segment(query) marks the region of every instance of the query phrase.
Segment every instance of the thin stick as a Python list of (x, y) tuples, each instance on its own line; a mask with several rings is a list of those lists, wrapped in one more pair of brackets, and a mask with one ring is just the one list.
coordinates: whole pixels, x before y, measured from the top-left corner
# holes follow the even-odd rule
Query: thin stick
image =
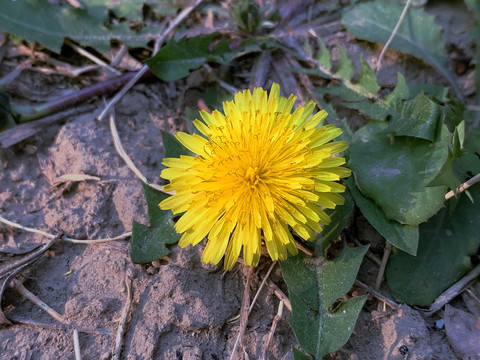
[(12, 279), (12, 286), (22, 295), (26, 298), (31, 301), (58, 321), (62, 323), (67, 323), (62, 316), (49, 306), (24, 287), (22, 283), (17, 279)]
[(267, 280), (270, 274), (277, 262), (278, 261), (274, 261), (270, 266), (267, 272), (267, 273), (261, 283), (253, 299), (249, 309), (248, 312), (249, 316), (257, 299)]
[(309, 256), (313, 256), (315, 254), (312, 251), (301, 243), (297, 241), (295, 241), (296, 245), (299, 250), (303, 252), (307, 255)]
[(75, 359), (78, 360), (82, 360), (81, 352), (80, 348), (78, 332), (77, 329), (74, 329), (73, 334), (74, 341), (74, 345)]
[(442, 308), (445, 305), (471, 285), (471, 284), (476, 278), (480, 276), (480, 265), (478, 265), (465, 276), (440, 295), (424, 314), (431, 315)]
[[(382, 263), (382, 261), (375, 255), (369, 250), (367, 250), (367, 252), (365, 256), (373, 262), (380, 267)], [(359, 241), (356, 239), (354, 239), (355, 244), (358, 246), (363, 246), (363, 244)]]
[(381, 52), (378, 60), (376, 65), (376, 69), (377, 71), (380, 69), (382, 60), (386, 51), (393, 40), (406, 15), (411, 2), (411, 0), (407, 0), (403, 10), (397, 23), (385, 45)]
[(264, 345), (261, 355), (261, 360), (265, 360), (267, 351), (273, 337), (278, 321), (281, 319), (283, 312), (284, 301), (279, 301), (279, 304), (277, 313), (273, 319), (271, 328)]
[(267, 281), (267, 285), (270, 289), (280, 300), (284, 302), (285, 307), (291, 312), (292, 310), (291, 304), (289, 299), (288, 298), (278, 287), (274, 282), (269, 279)]
[(75, 44), (70, 40), (67, 38), (65, 38), (64, 42), (68, 45), (81, 55), (87, 58), (93, 62), (107, 69), (113, 73), (117, 75), (121, 75), (122, 73), (118, 70), (114, 68), (96, 56), (89, 52), (83, 48)]
[[(91, 240), (84, 240), (76, 239), (64, 236), (61, 237), (62, 241), (74, 243), (91, 244), (96, 244), (106, 242), (119, 240), (131, 237), (132, 232), (127, 232), (116, 237), (110, 238), (106, 238)], [(19, 224), (6, 219), (0, 215), (0, 222), (12, 227), (20, 229), (25, 231), (39, 234), (47, 237), (52, 239), (56, 237), (56, 235), (40, 230), (28, 227), (23, 226)]]
[[(8, 314), (8, 319), (14, 323), (23, 324), (28, 326), (32, 326), (39, 327), (56, 330), (62, 330), (69, 331), (75, 328), (68, 324), (54, 324), (42, 322), (30, 319), (26, 319), (15, 316)], [(84, 327), (76, 327), (78, 331), (95, 335), (110, 336), (112, 335), (111, 331), (107, 329), (103, 328), (97, 328), (99, 329)]]
[(384, 253), (382, 258), (382, 262), (377, 275), (375, 286), (375, 290), (378, 291), (380, 288), (381, 282), (382, 282), (385, 270), (388, 260), (392, 247), (390, 243), (386, 242)]
[(120, 359), (121, 352), (123, 345), (123, 338), (125, 331), (127, 321), (130, 307), (131, 307), (132, 297), (131, 290), (132, 276), (132, 272), (130, 268), (126, 271), (125, 280), (125, 284), (127, 292), (125, 304), (123, 309), (120, 323), (117, 331), (116, 340), (116, 344), (113, 359), (116, 360)]
[(113, 113), (110, 115), (110, 119), (109, 123), (112, 136), (114, 141), (114, 145), (116, 150), (120, 157), (124, 160), (126, 164), (139, 179), (144, 183), (157, 190), (167, 194), (171, 195), (174, 193), (170, 192), (164, 191), (163, 186), (158, 185), (151, 183), (149, 183), (145, 176), (141, 172), (135, 165), (125, 151), (122, 144), (116, 127), (115, 120)]
[(358, 280), (355, 280), (355, 283), (365, 289), (371, 294), (379, 300), (385, 303), (391, 307), (391, 308), (396, 310), (400, 308), (400, 305), (398, 304), (394, 301), (386, 297), (380, 293), (381, 292), (376, 291), (367, 285)]
[[(100, 115), (99, 114), (98, 120), (102, 120), (110, 110), (123, 96), (149, 69), (147, 65), (144, 65), (134, 78), (131, 79), (115, 96), (106, 106)], [(184, 9), (172, 22), (169, 27), (165, 30), (156, 43), (156, 47), (159, 48), (163, 43), (168, 35), (189, 15), (195, 8), (203, 2), (203, 0), (196, 0), (194, 4)]]
[(480, 181), (480, 174), (478, 174), (468, 180), (457, 188), (455, 192), (452, 190), (448, 192), (445, 196), (445, 201), (466, 190), (470, 187), (476, 183)]
[(242, 303), (239, 329), (235, 343), (231, 353), (230, 360), (236, 359), (235, 355), (237, 347), (239, 343), (243, 337), (248, 321), (249, 296), (250, 286), (250, 282), (253, 272), (255, 268), (252, 266), (248, 266), (247, 270), (246, 281), (243, 296)]

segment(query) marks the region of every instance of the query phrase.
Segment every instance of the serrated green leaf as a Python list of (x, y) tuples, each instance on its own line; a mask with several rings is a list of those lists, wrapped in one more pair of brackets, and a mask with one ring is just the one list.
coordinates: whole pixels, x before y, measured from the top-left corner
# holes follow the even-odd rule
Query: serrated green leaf
[(356, 297), (343, 302), (333, 311), (329, 310), (335, 301), (349, 291), (354, 281), (364, 255), (368, 247), (359, 248), (345, 248), (341, 255), (330, 262), (314, 258), (307, 259), (303, 254), (288, 258), (286, 261), (280, 262), (283, 276), (289, 290), (289, 296), (292, 306), (292, 313), (290, 324), (300, 345), (304, 351), (313, 354), (316, 359), (320, 359), (325, 355), (335, 351), (345, 344), (352, 332), (359, 313), (366, 299), (365, 296)]
[[(450, 209), (443, 209), (426, 223), (420, 226), (420, 239), (418, 252), (416, 258), (400, 251), (394, 253), (390, 256), (386, 271), (386, 276), (390, 290), (397, 299), (410, 305), (428, 306), (443, 292), (468, 272), (471, 267), (470, 257), (476, 253), (480, 244), (480, 237), (477, 226), (480, 222), (480, 201), (472, 203), (467, 196), (462, 195), (451, 216)], [(476, 200), (480, 199), (480, 185), (476, 184), (470, 190), (472, 197)]]
[(426, 187), (425, 180), (426, 167), (432, 156), (433, 148), (438, 145), (422, 139), (407, 137), (391, 137), (386, 133), (387, 127), (386, 123), (370, 121), (367, 125), (358, 130), (351, 142), (349, 149), (349, 160), (348, 167), (354, 171), (357, 183), (364, 195), (374, 200), (384, 211), (388, 219), (415, 226), (427, 220), (437, 212), (443, 205), (443, 201), (447, 186)]
[(413, 99), (405, 102), (398, 106), (391, 119), (389, 122), (389, 130), (397, 136), (410, 136), (431, 141), (434, 141), (437, 128), (441, 114), (440, 106), (435, 103), (422, 93), (418, 95)]
[(165, 81), (175, 81), (187, 76), (191, 70), (197, 69), (208, 61), (225, 62), (224, 55), (230, 52), (227, 41), (222, 41), (214, 46), (212, 42), (216, 34), (212, 34), (205, 36), (201, 35), (193, 38), (183, 38), (177, 41), (173, 39), (171, 40), (151, 58), (145, 62), (156, 76)]
[(150, 262), (168, 255), (171, 251), (165, 246), (168, 244), (173, 244), (179, 241), (180, 236), (176, 231), (174, 227), (174, 223), (172, 219), (173, 215), (171, 211), (162, 210), (157, 206), (161, 201), (169, 196), (158, 191), (143, 183), (142, 185), (147, 204), (148, 218), (150, 223), (150, 227), (141, 224), (135, 221), (133, 223), (131, 245), (131, 257), (133, 262), (142, 264)]
[(416, 255), (418, 246), (419, 234), (418, 226), (412, 226), (401, 224), (397, 221), (389, 220), (386, 216), (384, 211), (372, 200), (365, 197), (356, 187), (351, 176), (346, 181), (357, 206), (368, 221), (390, 244), (412, 255)]
[(165, 131), (162, 131), (162, 139), (165, 155), (165, 157), (172, 158), (178, 158), (182, 155), (193, 156), (194, 154), (184, 147), (175, 137), (175, 136)]
[(361, 67), (360, 74), (358, 79), (352, 86), (357, 89), (358, 92), (363, 94), (368, 97), (369, 96), (375, 96), (380, 88), (377, 81), (375, 71), (373, 71), (362, 56), (360, 56)]
[(374, 120), (381, 121), (385, 121), (390, 113), (386, 108), (382, 106), (380, 102), (373, 102), (369, 100), (363, 100), (365, 101), (351, 102), (345, 102), (341, 104), (347, 108), (358, 110), (362, 113), (367, 117)]
[(330, 217), (331, 221), (328, 225), (325, 225), (322, 231), (318, 235), (316, 240), (317, 248), (319, 252), (325, 254), (328, 247), (330, 243), (336, 240), (347, 224), (353, 212), (354, 208), (354, 202), (352, 197), (348, 189), (342, 195), (345, 199), (345, 203), (336, 207), (335, 209), (327, 209), (326, 212), (329, 217)]
[[(413, 55), (420, 58), (430, 64), (441, 74), (446, 77), (455, 89), (457, 94), (461, 94), (448, 67), (448, 60), (441, 34), (441, 27), (435, 23), (434, 16), (427, 13), (421, 9), (410, 8), (405, 17), (390, 45), (390, 47)], [(399, 19), (404, 7), (390, 2), (374, 1), (354, 5), (343, 10), (342, 23), (350, 33), (360, 39), (386, 44)]]
[(122, 22), (106, 27), (105, 23), (108, 16), (108, 8), (103, 4), (93, 4), (83, 9), (54, 5), (45, 1), (31, 0), (29, 1), (2, 1), (0, 16), (0, 30), (14, 34), (28, 41), (35, 41), (55, 52), (59, 53), (65, 37), (69, 38), (82, 44), (92, 46), (101, 51), (108, 52), (111, 39), (116, 39), (130, 46), (143, 46), (152, 38), (158, 35), (158, 28), (144, 28), (141, 34), (135, 33), (130, 29), (128, 21)]
[(331, 64), (331, 58), (330, 53), (324, 42), (319, 38), (318, 41), (319, 47), (319, 51), (317, 57), (317, 61), (328, 70), (330, 70), (332, 65)]
[(401, 73), (397, 73), (397, 83), (393, 91), (386, 97), (384, 101), (387, 106), (391, 107), (403, 100), (407, 100), (409, 97), (409, 88), (406, 83), (406, 81), (404, 77)]
[(315, 88), (315, 92), (322, 95), (325, 94), (329, 94), (342, 97), (342, 100), (355, 102), (364, 100), (364, 96), (356, 92), (349, 88), (342, 85), (343, 86), (335, 86), (324, 88)]
[(339, 47), (338, 45), (339, 56), (339, 60), (338, 67), (336, 71), (336, 75), (340, 76), (341, 78), (345, 80), (349, 80), (353, 77), (354, 73), (354, 66), (352, 61), (347, 55), (344, 48), (340, 45)]

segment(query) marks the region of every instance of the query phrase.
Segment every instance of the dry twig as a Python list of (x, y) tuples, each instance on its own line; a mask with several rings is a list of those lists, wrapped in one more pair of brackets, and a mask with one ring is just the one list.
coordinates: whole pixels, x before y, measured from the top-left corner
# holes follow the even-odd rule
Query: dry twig
[(79, 341), (78, 330), (76, 329), (75, 328), (73, 332), (74, 344), (75, 360), (80, 360), (82, 359), (80, 347)]
[(248, 314), (250, 314), (257, 299), (267, 280), (271, 272), (275, 266), (277, 262), (278, 261), (274, 261), (270, 266), (267, 272), (267, 273), (261, 283), (252, 301), (248, 311)]
[(461, 193), (462, 192), (463, 192), (476, 183), (480, 181), (480, 174), (477, 174), (458, 187), (455, 192), (452, 190), (448, 192), (445, 196), (445, 201), (448, 200), (456, 195)]
[(371, 294), (379, 300), (390, 306), (391, 308), (396, 310), (400, 308), (399, 304), (381, 294), (380, 292), (376, 291), (367, 285), (362, 282), (358, 280), (355, 280), (355, 284), (356, 284), (363, 288), (367, 290), (367, 292)]
[(248, 321), (248, 317), (249, 301), (250, 281), (255, 268), (252, 266), (248, 266), (247, 269), (246, 279), (244, 291), (243, 295), (241, 311), (240, 318), (240, 324), (239, 329), (235, 343), (231, 353), (230, 360), (236, 359), (235, 355), (238, 344), (242, 342), (243, 337)]
[(121, 318), (118, 328), (116, 338), (116, 344), (113, 359), (117, 360), (120, 359), (121, 352), (123, 345), (123, 338), (127, 322), (130, 306), (131, 308), (132, 296), (131, 292), (132, 276), (132, 272), (129, 267), (126, 272), (125, 279), (125, 284), (127, 293), (126, 295), (126, 299)]
[(274, 318), (272, 322), (272, 325), (269, 333), (264, 344), (261, 354), (261, 360), (265, 360), (267, 351), (273, 337), (278, 322), (281, 318), (283, 313), (283, 310), (284, 302), (280, 300), (277, 313)]
[(384, 253), (382, 258), (382, 262), (379, 269), (376, 280), (375, 286), (375, 290), (378, 291), (380, 288), (381, 282), (382, 282), (385, 270), (392, 247), (392, 246), (387, 240), (385, 247)]

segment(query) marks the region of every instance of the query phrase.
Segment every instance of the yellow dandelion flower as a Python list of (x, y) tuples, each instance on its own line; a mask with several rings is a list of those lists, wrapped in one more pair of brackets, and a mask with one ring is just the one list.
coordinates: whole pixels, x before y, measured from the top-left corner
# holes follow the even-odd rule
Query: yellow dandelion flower
[(344, 167), (345, 159), (331, 156), (346, 149), (348, 144), (344, 141), (330, 142), (343, 132), (334, 125), (317, 126), (328, 114), (323, 110), (312, 115), (315, 104), (310, 102), (290, 113), (297, 97), (291, 95), (288, 99), (280, 96), (279, 85), (273, 84), (269, 95), (261, 88), (254, 89), (253, 94), (248, 90), (235, 94), (234, 100), (223, 103), (223, 114), (216, 110), (210, 114), (204, 111), (199, 112), (204, 122), (195, 119), (194, 124), (203, 136), (178, 132), (175, 137), (188, 149), (198, 155), (175, 158), (165, 158), (163, 164), (167, 167), (160, 175), (171, 182), (164, 189), (176, 193), (160, 203), (161, 209), (171, 209), (175, 214), (183, 213), (175, 226), (176, 232), (183, 233), (178, 246), (195, 245), (208, 236), (208, 240), (202, 256), (202, 262), (217, 264), (225, 254), (225, 269), (231, 269), (235, 263), (243, 246), (243, 258), (246, 265), (257, 266), (260, 257), (262, 237), (272, 260), (286, 259), (287, 253), (296, 254), (297, 249), (291, 230), (304, 240), (314, 240), (314, 231), (318, 232), (331, 220), (324, 211), (344, 202), (340, 193), (344, 191), (344, 186), (335, 181), (350, 175), (350, 170)]

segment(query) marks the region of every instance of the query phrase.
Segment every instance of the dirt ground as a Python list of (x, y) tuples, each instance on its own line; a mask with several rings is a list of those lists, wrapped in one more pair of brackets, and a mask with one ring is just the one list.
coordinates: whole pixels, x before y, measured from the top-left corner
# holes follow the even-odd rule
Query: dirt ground
[[(24, 286), (64, 317), (63, 326), (11, 288), (5, 291), (1, 307), (14, 324), (0, 329), (0, 359), (74, 359), (73, 329), (78, 329), (80, 348), (84, 359), (109, 359), (113, 356), (116, 334), (127, 298), (127, 284), (131, 283), (132, 302), (128, 314), (120, 359), (212, 360), (229, 359), (236, 337), (246, 271), (240, 264), (227, 273), (220, 267), (205, 266), (200, 260), (203, 245), (182, 249), (172, 245), (170, 257), (146, 266), (133, 264), (130, 258), (130, 247), (128, 239), (91, 245), (59, 242), (20, 276)], [(133, 220), (146, 224), (146, 206), (140, 182), (116, 153), (107, 120), (95, 120), (104, 105), (99, 98), (89, 103), (78, 106), (78, 115), (70, 116), (15, 145), (1, 150), (0, 193), (0, 215), (22, 225), (56, 234), (59, 230), (76, 239), (94, 239), (118, 236), (131, 230)], [(438, 317), (428, 318), (406, 305), (394, 310), (373, 298), (367, 301), (351, 338), (342, 350), (326, 358), (331, 359), (383, 359), (387, 360), (458, 359), (446, 339), (445, 330), (434, 325)], [(197, 103), (192, 97), (178, 96), (197, 87), (191, 80), (169, 83), (153, 80), (136, 86), (115, 106), (115, 118), (123, 146), (135, 164), (150, 182), (159, 184), (162, 158), (161, 130), (173, 132), (185, 126), (181, 114), (184, 107)], [(14, 100), (45, 101), (82, 85), (75, 80), (26, 69), (7, 89)], [(260, 359), (280, 301), (269, 288), (264, 288), (251, 314), (243, 341), (245, 358)], [(44, 236), (6, 227), (0, 227), (0, 261), (10, 259), (9, 254), (22, 253), (48, 241)], [(298, 345), (288, 324), (289, 310), (284, 310), (266, 354), (266, 359), (293, 359), (291, 348)], [(372, 250), (381, 256), (384, 240), (357, 212), (351, 223), (350, 234), (361, 242), (373, 244)], [(378, 266), (366, 258), (358, 278), (365, 283), (373, 285)], [(253, 277), (250, 293), (255, 294), (271, 263), (264, 259)], [(67, 174), (87, 174), (100, 179), (58, 184), (55, 180)], [(408, 73), (413, 77), (435, 75), (424, 65), (415, 62)], [(0, 69), (0, 77), (10, 73), (17, 64), (17, 59), (6, 56)], [(288, 293), (277, 265), (270, 277), (284, 293)], [(383, 82), (395, 82), (397, 66), (390, 66), (383, 73)], [(386, 62), (397, 60), (392, 52), (387, 55)], [(354, 287), (353, 293), (362, 294), (362, 289)], [(466, 84), (466, 74), (458, 83)], [(388, 296), (385, 283), (381, 291)], [(203, 79), (205, 75), (200, 71), (196, 75)]]

